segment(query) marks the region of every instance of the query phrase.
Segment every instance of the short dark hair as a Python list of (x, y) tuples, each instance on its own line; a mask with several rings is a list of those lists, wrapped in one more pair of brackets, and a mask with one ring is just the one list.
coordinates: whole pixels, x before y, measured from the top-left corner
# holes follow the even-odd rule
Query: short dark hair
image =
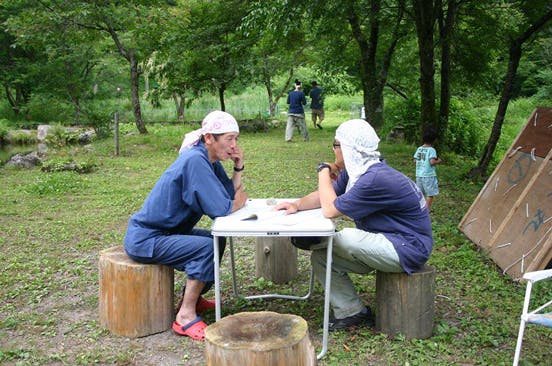
[(424, 144), (425, 143), (432, 143), (437, 139), (438, 135), (437, 129), (433, 126), (429, 126), (424, 129), (424, 130), (422, 138)]
[(311, 83), (312, 86), (317, 86), (317, 82), (313, 80)]
[[(219, 136), (223, 135), (221, 134), (217, 134), (211, 133), (213, 136), (216, 142), (217, 141), (218, 141)], [(201, 135), (200, 140), (200, 141), (204, 143), (205, 141), (204, 135)]]

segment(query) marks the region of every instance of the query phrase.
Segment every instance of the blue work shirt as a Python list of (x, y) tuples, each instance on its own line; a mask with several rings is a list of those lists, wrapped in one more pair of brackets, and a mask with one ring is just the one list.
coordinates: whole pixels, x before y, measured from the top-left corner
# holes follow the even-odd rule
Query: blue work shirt
[(313, 88), (310, 92), (311, 104), (311, 109), (323, 109), (323, 100), (322, 95), (323, 89), (317, 86)]
[(344, 169), (337, 181), (333, 183), (338, 196), (334, 202), (335, 207), (343, 214), (353, 219), (358, 229), (374, 233), (382, 233), (394, 246), (398, 254), (401, 266), (405, 272), (412, 273), (422, 268), (430, 255), (433, 244), (431, 222), (423, 194), (412, 180), (383, 162), (370, 166), (349, 191), (345, 192), (349, 176)]
[(287, 104), (289, 104), (289, 109), (288, 113), (293, 114), (304, 114), (303, 104), (304, 105), (308, 104), (307, 103), (306, 98), (304, 93), (300, 91), (294, 90), (288, 94), (287, 100)]
[(227, 216), (231, 211), (235, 191), (231, 180), (227, 175), (221, 163), (217, 162), (211, 163), (208, 158), (207, 150), (202, 142), (183, 152), (161, 176), (146, 199), (141, 209), (130, 218), (126, 235), (124, 241), (124, 246), (127, 252), (133, 255), (143, 257), (153, 257), (154, 240), (149, 240), (161, 235), (186, 234), (190, 232), (202, 217), (206, 215), (213, 219), (220, 216)]

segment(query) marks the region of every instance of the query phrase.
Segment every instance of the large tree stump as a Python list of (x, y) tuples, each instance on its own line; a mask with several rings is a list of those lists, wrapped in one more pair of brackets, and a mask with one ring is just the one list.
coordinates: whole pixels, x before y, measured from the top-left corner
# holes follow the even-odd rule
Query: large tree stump
[(297, 275), (297, 248), (291, 244), (290, 238), (272, 237), (258, 237), (256, 243), (256, 277), (262, 277), (277, 284), (287, 283)]
[(389, 273), (377, 271), (376, 278), (376, 330), (392, 336), (400, 333), (409, 338), (428, 338), (432, 334), (434, 322), (434, 295), (435, 271), (433, 267), (425, 266), (423, 270), (410, 275), (403, 273)]
[(99, 301), (100, 323), (102, 327), (109, 329), (113, 334), (135, 338), (165, 331), (171, 327), (174, 316), (173, 301), (174, 269), (168, 266), (140, 264), (130, 259), (126, 254), (122, 245), (101, 251), (99, 262)]
[(206, 366), (309, 366), (318, 364), (314, 349), (309, 337), (307, 322), (302, 317), (286, 314), (280, 314), (273, 312), (244, 312), (228, 316), (215, 323), (208, 326), (205, 331), (206, 343)]

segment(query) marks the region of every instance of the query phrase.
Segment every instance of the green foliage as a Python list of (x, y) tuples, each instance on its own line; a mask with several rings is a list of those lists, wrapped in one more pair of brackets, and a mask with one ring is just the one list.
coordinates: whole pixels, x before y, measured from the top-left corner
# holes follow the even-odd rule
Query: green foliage
[(488, 137), (485, 132), (489, 125), (487, 117), (476, 114), (473, 107), (469, 102), (461, 100), (457, 98), (452, 98), (450, 106), (450, 115), (447, 130), (445, 134), (445, 140), (441, 143), (446, 149), (460, 155), (476, 156), (480, 153)]
[(60, 124), (54, 124), (52, 128), (50, 129), (46, 138), (46, 142), (48, 145), (60, 147), (68, 145), (73, 145), (78, 143), (79, 139), (79, 131), (71, 130), (64, 126)]
[(10, 129), (9, 127), (10, 123), (7, 119), (0, 118), (0, 147), (9, 143), (8, 138), (8, 133)]
[(94, 103), (96, 104), (91, 104), (86, 113), (86, 124), (94, 129), (95, 133), (98, 138), (104, 138), (109, 136), (113, 134), (114, 113), (112, 108), (108, 107), (106, 103)]
[(28, 145), (36, 143), (36, 134), (34, 131), (26, 130), (11, 130), (6, 133), (5, 137), (8, 144), (17, 145)]
[(44, 124), (48, 124), (54, 121), (72, 120), (71, 115), (72, 117), (73, 110), (72, 106), (64, 100), (44, 94), (37, 93), (32, 96), (27, 106), (29, 112), (28, 119), (35, 122), (31, 122), (25, 121), (24, 123), (33, 125)]
[(62, 196), (68, 193), (76, 193), (86, 188), (86, 186), (76, 173), (68, 172), (60, 172), (55, 174), (46, 173), (36, 176), (34, 182), (25, 188), (25, 192), (41, 196), (46, 195)]
[(84, 173), (91, 173), (97, 165), (94, 163), (89, 161), (83, 162), (76, 162), (72, 159), (64, 159), (50, 159), (43, 163), (41, 169), (42, 171), (49, 172), (72, 171), (83, 174)]

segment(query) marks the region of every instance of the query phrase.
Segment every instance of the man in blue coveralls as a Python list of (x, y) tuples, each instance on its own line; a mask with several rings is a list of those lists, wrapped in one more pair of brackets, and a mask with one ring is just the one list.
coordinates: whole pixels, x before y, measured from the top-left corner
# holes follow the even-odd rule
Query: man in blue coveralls
[[(141, 263), (169, 265), (180, 271), (186, 272), (187, 277), (182, 301), (172, 327), (175, 333), (197, 340), (204, 340), (204, 330), (207, 326), (198, 314), (215, 306), (214, 301), (205, 299), (200, 295), (209, 289), (214, 281), (213, 240), (211, 233), (207, 230), (194, 228), (204, 214), (212, 218), (227, 215), (243, 207), (247, 199), (241, 183), (241, 174), (244, 168), (243, 151), (238, 145), (239, 128), (236, 119), (226, 112), (215, 111), (208, 114), (202, 122), (202, 128), (186, 134), (179, 156), (162, 175), (146, 199), (141, 209), (130, 218), (124, 242), (125, 252), (134, 260)], [(234, 163), (233, 174), (231, 180), (220, 163), (231, 158)], [(222, 239), (220, 254), (224, 249), (224, 243)]]

